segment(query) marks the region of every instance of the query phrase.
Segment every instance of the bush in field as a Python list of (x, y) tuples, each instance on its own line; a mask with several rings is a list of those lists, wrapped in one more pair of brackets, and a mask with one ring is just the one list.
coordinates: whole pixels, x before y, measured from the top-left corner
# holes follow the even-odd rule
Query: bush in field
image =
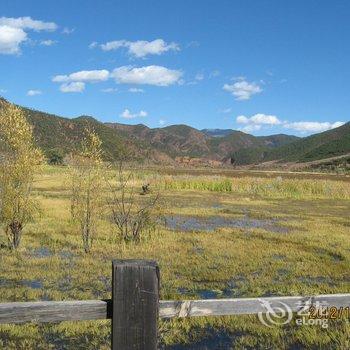
[(19, 246), (21, 239), (23, 229), (26, 223), (33, 220), (34, 216), (38, 210), (38, 204), (31, 196), (32, 187), (35, 173), (38, 169), (39, 164), (44, 160), (41, 151), (35, 146), (32, 127), (21, 110), (15, 106), (6, 102), (0, 102), (0, 148), (1, 152), (0, 171), (0, 220), (4, 227), (9, 242), (10, 248), (15, 249)]
[(158, 207), (159, 197), (159, 193), (155, 194), (149, 193), (149, 185), (142, 186), (142, 192), (133, 187), (134, 179), (135, 181), (133, 172), (125, 170), (121, 161), (118, 167), (116, 173), (107, 179), (108, 185), (108, 205), (110, 212), (110, 221), (115, 226), (119, 239), (125, 242), (140, 242), (145, 233), (149, 233), (155, 229), (159, 213)]
[(72, 192), (71, 201), (71, 212), (73, 220), (79, 227), (83, 242), (83, 246), (86, 253), (90, 252), (96, 233), (96, 225), (102, 213), (103, 204), (102, 199), (103, 175), (104, 177), (102, 156), (101, 141), (98, 136), (93, 130), (85, 129), (85, 136), (82, 141), (82, 149), (71, 161), (71, 188)]
[(64, 161), (64, 156), (62, 151), (58, 149), (52, 149), (47, 152), (47, 158), (48, 164), (53, 165), (63, 165)]

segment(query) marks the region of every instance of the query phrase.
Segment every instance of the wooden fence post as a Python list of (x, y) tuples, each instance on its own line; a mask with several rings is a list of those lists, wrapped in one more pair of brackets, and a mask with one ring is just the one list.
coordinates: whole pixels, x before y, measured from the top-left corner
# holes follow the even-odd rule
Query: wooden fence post
[(159, 269), (157, 263), (153, 261), (141, 260), (113, 260), (112, 267), (112, 350), (157, 350), (158, 326), (159, 296)]

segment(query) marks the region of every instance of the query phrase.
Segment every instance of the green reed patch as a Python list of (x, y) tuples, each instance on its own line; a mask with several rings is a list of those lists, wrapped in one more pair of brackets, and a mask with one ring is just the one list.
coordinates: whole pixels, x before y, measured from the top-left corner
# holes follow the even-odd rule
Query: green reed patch
[(202, 191), (229, 192), (247, 195), (260, 196), (272, 198), (293, 198), (297, 199), (308, 198), (321, 198), (346, 199), (350, 199), (350, 185), (348, 182), (327, 180), (285, 179), (278, 177), (269, 179), (252, 177), (238, 178), (212, 177), (207, 176), (201, 177), (196, 177), (195, 176), (166, 176), (160, 186), (166, 190), (193, 190)]

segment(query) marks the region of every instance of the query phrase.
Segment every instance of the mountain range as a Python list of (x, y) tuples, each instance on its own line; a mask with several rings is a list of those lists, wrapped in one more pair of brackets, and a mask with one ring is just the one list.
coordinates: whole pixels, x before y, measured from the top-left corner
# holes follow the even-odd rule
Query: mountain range
[(43, 150), (49, 159), (61, 159), (67, 154), (76, 150), (79, 145), (84, 133), (84, 128), (88, 125), (92, 126), (101, 138), (106, 159), (113, 160), (117, 159), (121, 156), (140, 161), (148, 161), (152, 163), (171, 164), (177, 163), (218, 165), (227, 164), (234, 165), (257, 164), (273, 161), (278, 163), (291, 162), (307, 162), (344, 155), (350, 153), (350, 123), (328, 131), (302, 138), (281, 134), (266, 136), (255, 136), (239, 131), (228, 129), (207, 129), (199, 130), (186, 125), (174, 125), (161, 128), (150, 128), (142, 124), (134, 125), (115, 123), (103, 123), (90, 116), (82, 116), (71, 119), (19, 106), (24, 112), (29, 121), (33, 125), (35, 138), (38, 144)]

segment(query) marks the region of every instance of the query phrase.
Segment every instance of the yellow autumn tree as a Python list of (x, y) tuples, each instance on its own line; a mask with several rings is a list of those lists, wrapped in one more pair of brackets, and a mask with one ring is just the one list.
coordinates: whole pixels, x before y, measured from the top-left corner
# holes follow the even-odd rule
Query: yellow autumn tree
[(10, 247), (15, 250), (19, 245), (21, 240), (23, 229), (28, 222), (32, 221), (39, 207), (37, 201), (34, 200), (31, 194), (35, 174), (39, 166), (43, 160), (42, 152), (35, 145), (32, 126), (30, 125), (21, 109), (5, 101), (0, 101), (0, 220), (6, 233)]
[(86, 128), (84, 132), (85, 135), (82, 141), (81, 150), (72, 160), (71, 169), (71, 188), (72, 192), (71, 201), (71, 212), (73, 220), (78, 226), (82, 237), (83, 246), (86, 253), (90, 252), (97, 230), (97, 223), (102, 213), (103, 204), (102, 199), (103, 175), (102, 142), (94, 130)]

